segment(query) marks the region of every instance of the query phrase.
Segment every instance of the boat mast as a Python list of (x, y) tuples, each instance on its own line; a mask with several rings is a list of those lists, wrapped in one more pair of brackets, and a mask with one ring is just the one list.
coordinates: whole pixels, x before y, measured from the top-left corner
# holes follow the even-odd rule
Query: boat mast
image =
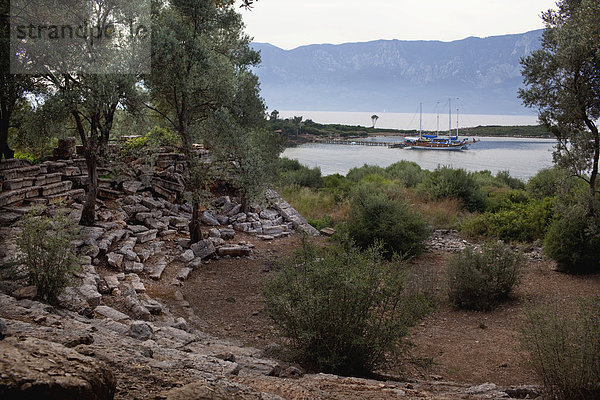
[(449, 98), (449, 137), (453, 136), (452, 135), (452, 130), (451, 123), (452, 125), (451, 112), (451, 98)]
[(419, 138), (422, 138), (422, 102), (420, 102), (420, 119), (419, 134)]
[(437, 112), (437, 126), (436, 135), (439, 135), (439, 112), (440, 114), (439, 107), (439, 103), (440, 103), (438, 100), (437, 104), (437, 108), (436, 106)]
[(458, 139), (459, 131), (459, 108), (457, 108), (457, 121), (456, 132), (456, 136)]

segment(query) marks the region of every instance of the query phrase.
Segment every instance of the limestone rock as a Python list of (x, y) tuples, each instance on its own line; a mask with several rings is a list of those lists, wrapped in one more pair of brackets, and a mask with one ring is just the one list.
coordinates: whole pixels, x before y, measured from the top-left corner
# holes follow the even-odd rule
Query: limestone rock
[(85, 356), (60, 344), (30, 337), (21, 340), (11, 337), (0, 342), (0, 394), (3, 399), (35, 399), (40, 398), (74, 400), (101, 400), (114, 398), (116, 386), (116, 381), (111, 371), (102, 363), (93, 358)]
[(159, 397), (169, 400), (284, 400), (280, 397), (275, 395), (269, 395), (255, 391), (247, 386), (222, 380), (216, 380), (210, 381), (199, 378), (196, 382), (164, 392)]
[(216, 250), (212, 242), (208, 239), (205, 239), (191, 245), (191, 249), (192, 249), (196, 257), (203, 259), (208, 257), (214, 254)]
[(188, 249), (180, 255), (180, 260), (183, 262), (189, 262), (195, 258), (194, 250)]
[(110, 266), (115, 267), (113, 268), (121, 269), (123, 262), (124, 257), (122, 254), (118, 254), (113, 252), (107, 254), (107, 261)]
[(18, 289), (12, 292), (12, 296), (19, 300), (26, 299), (32, 300), (33, 299), (37, 296), (37, 287), (35, 286), (27, 286)]
[(219, 226), (220, 224), (215, 215), (211, 212), (207, 210), (202, 215), (201, 220), (204, 224), (212, 226)]
[(234, 245), (227, 246), (218, 247), (217, 251), (219, 256), (243, 257), (251, 254), (251, 250), (248, 246)]
[(141, 321), (135, 321), (129, 326), (128, 336), (132, 337), (139, 340), (143, 341), (151, 339), (155, 336), (152, 328), (146, 323)]

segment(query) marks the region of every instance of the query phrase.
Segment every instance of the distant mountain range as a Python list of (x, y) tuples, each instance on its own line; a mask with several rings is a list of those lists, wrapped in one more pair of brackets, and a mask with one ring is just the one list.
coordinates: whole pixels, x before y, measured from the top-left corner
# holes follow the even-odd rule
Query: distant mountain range
[(261, 82), (262, 95), (265, 99), (269, 109), (327, 111), (414, 112), (423, 101), (423, 112), (438, 112), (434, 109), (439, 100), (443, 104), (449, 98), (459, 98), (461, 113), (476, 114), (531, 114), (535, 112), (524, 108), (517, 96), (517, 89), (522, 86), (520, 58), (539, 48), (542, 30), (525, 33), (481, 38), (471, 37), (453, 42), (382, 40), (360, 43), (308, 45), (291, 50), (284, 50), (266, 43), (252, 43), (253, 48), (261, 51), (262, 63), (256, 70)]

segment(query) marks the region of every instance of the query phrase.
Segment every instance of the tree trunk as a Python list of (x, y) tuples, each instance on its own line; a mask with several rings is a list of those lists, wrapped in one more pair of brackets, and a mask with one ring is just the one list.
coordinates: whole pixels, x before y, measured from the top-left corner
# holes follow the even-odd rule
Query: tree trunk
[(88, 190), (86, 200), (84, 204), (80, 221), (80, 225), (91, 226), (95, 223), (95, 211), (98, 185), (97, 168), (97, 149), (87, 148), (86, 147), (85, 152), (86, 163), (88, 171), (87, 190)]
[(196, 243), (202, 240), (201, 219), (201, 207), (199, 202), (195, 198), (193, 201), (193, 211), (192, 218), (189, 224), (190, 238), (190, 243)]
[(596, 192), (596, 183), (599, 171), (600, 147), (600, 134), (597, 126), (590, 120), (586, 118), (585, 122), (588, 127), (594, 135), (594, 150), (592, 170), (590, 174), (589, 187), (589, 197), (588, 212), (589, 216), (595, 215), (596, 210), (596, 206), (595, 201), (597, 193)]
[(10, 159), (14, 157), (14, 152), (8, 145), (8, 141), (9, 119), (2, 119), (0, 122), (0, 161), (4, 155), (4, 159)]

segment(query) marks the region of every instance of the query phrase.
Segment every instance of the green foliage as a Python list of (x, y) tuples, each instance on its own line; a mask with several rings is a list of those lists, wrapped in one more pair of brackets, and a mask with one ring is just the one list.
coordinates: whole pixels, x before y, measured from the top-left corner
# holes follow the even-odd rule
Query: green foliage
[(600, 217), (596, 215), (588, 216), (587, 205), (583, 201), (574, 204), (557, 206), (555, 219), (548, 229), (544, 242), (544, 250), (546, 254), (556, 261), (560, 269), (573, 273), (579, 273), (596, 272), (600, 270)]
[(538, 239), (543, 239), (546, 232), (552, 220), (553, 215), (554, 201), (550, 198), (544, 198), (546, 199), (527, 202), (518, 202), (510, 203), (493, 212), (486, 212), (471, 219), (464, 222), (461, 229), (468, 234), (475, 236), (484, 236), (499, 239), (505, 241), (531, 242)]
[(394, 180), (398, 180), (405, 186), (409, 188), (417, 186), (424, 179), (427, 174), (427, 171), (422, 169), (417, 163), (409, 161), (404, 160), (392, 164), (385, 169), (385, 173), (388, 178)]
[(530, 355), (530, 363), (543, 382), (547, 398), (559, 400), (569, 400), (573, 399), (588, 400), (600, 398), (600, 335), (600, 298), (596, 297), (580, 301), (576, 311), (557, 307), (551, 308), (547, 307), (532, 311), (527, 314), (526, 324), (521, 331), (522, 343)]
[(540, 170), (535, 176), (531, 177), (527, 183), (527, 190), (532, 197), (539, 199), (546, 197), (552, 197), (557, 195), (559, 190), (564, 183), (572, 179), (567, 171), (558, 167), (551, 168)]
[(453, 198), (457, 198), (462, 200), (465, 206), (469, 211), (482, 210), (485, 204), (482, 191), (473, 174), (469, 173), (462, 169), (454, 169), (447, 167), (439, 167), (428, 175), (419, 186), (420, 190), (429, 196), (434, 199)]
[(391, 199), (388, 194), (380, 190), (373, 184), (364, 183), (358, 186), (352, 196), (350, 213), (351, 217), (347, 224), (348, 234), (360, 248), (367, 248), (377, 242), (381, 242), (385, 251), (388, 256), (397, 253), (403, 256), (411, 256), (420, 253), (422, 249), (422, 241), (428, 236), (428, 229), (422, 216), (401, 199)]
[(546, 28), (542, 36), (541, 47), (521, 61), (525, 87), (518, 92), (525, 105), (538, 110), (540, 122), (559, 140), (553, 157), (557, 165), (566, 169), (573, 175), (584, 179), (588, 184), (588, 192), (597, 194), (597, 179), (600, 150), (600, 136), (598, 124), (600, 117), (600, 81), (598, 77), (600, 70), (600, 2), (593, 0), (561, 0), (556, 3), (557, 9), (548, 11), (542, 14)]
[(456, 307), (464, 309), (483, 310), (490, 310), (510, 296), (519, 281), (521, 270), (524, 264), (523, 257), (513, 251), (507, 246), (500, 242), (483, 246), (481, 253), (469, 247), (452, 257), (449, 263), (447, 274), (448, 292), (450, 300)]
[(544, 198), (539, 200), (531, 199), (526, 191), (520, 190), (510, 190), (502, 188), (488, 194), (486, 212), (475, 216), (463, 222), (461, 226), (462, 231), (473, 236), (483, 236), (508, 241), (530, 242), (543, 238), (553, 218), (554, 198)]
[(325, 216), (318, 218), (313, 219), (311, 218), (307, 218), (308, 223), (318, 230), (320, 230), (327, 227), (332, 227), (334, 224), (333, 218), (329, 215), (325, 215)]
[(499, 171), (496, 175), (496, 180), (503, 184), (503, 185), (515, 190), (525, 190), (525, 182), (517, 178), (511, 177), (509, 171), (504, 171)]
[(323, 186), (323, 179), (319, 167), (311, 168), (301, 165), (298, 161), (285, 158), (280, 158), (279, 162), (280, 180), (280, 185), (295, 185), (313, 188), (319, 188)]
[(380, 176), (385, 178), (385, 169), (378, 166), (364, 164), (362, 167), (354, 167), (347, 173), (346, 178), (351, 181), (358, 182), (367, 176), (372, 175)]
[(320, 252), (310, 245), (305, 243), (302, 251), (291, 258), (282, 262), (280, 271), (267, 285), (265, 293), (268, 312), (289, 339), (296, 359), (320, 371), (347, 375), (366, 374), (383, 365), (387, 356), (392, 356), (398, 352), (401, 338), (406, 335), (408, 327), (426, 314), (430, 307), (429, 301), (421, 294), (414, 294), (406, 290), (404, 270), (399, 262), (383, 263), (380, 245), (361, 250), (351, 247), (344, 250), (332, 248)]
[(158, 126), (155, 126), (143, 136), (135, 138), (129, 138), (124, 142), (122, 150), (123, 155), (141, 155), (141, 152), (155, 151), (162, 147), (179, 147), (181, 143), (180, 139), (176, 133), (167, 128), (163, 128)]
[(336, 202), (340, 202), (348, 197), (351, 191), (354, 183), (350, 181), (345, 177), (339, 174), (334, 174), (323, 177), (323, 188), (322, 190), (332, 194), (336, 200)]
[(73, 250), (72, 242), (77, 236), (76, 224), (64, 213), (56, 211), (54, 215), (49, 217), (37, 215), (45, 210), (34, 209), (22, 219), (22, 232), (17, 242), (22, 255), (20, 262), (27, 268), (27, 276), (29, 283), (36, 286), (38, 291), (38, 296), (52, 304), (57, 304), (58, 297), (69, 284), (78, 265), (78, 260)]

